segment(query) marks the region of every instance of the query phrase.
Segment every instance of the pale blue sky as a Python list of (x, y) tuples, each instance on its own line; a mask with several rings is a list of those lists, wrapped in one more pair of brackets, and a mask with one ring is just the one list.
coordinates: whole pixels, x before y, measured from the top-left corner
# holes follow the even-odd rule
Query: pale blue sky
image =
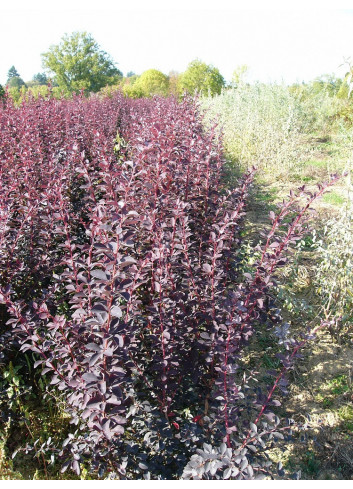
[[(290, 2), (263, 2), (219, 0), (180, 0), (176, 1), (140, 0), (59, 0), (52, 3), (48, 0), (18, 0), (4, 4), (3, 0), (0, 4), (0, 83), (5, 83), (9, 69), (13, 64), (26, 82), (36, 73), (43, 71), (41, 64), (41, 53), (47, 51), (50, 45), (59, 43), (62, 35), (76, 31), (87, 31), (91, 33), (102, 49), (110, 54), (124, 75), (129, 71), (140, 73), (149, 68), (156, 68), (167, 74), (170, 70), (184, 71), (191, 60), (198, 58), (217, 67), (226, 79), (230, 80), (234, 69), (241, 64), (246, 64), (250, 67), (249, 80), (293, 82), (312, 79), (324, 73), (343, 74), (345, 68), (339, 67), (347, 57), (353, 56), (353, 10), (328, 10), (323, 0), (318, 3), (307, 1), (301, 4), (296, 1), (293, 5), (302, 10), (290, 10)], [(351, 2), (336, 1), (335, 6), (341, 9)], [(265, 4), (268, 8), (264, 10), (259, 7)], [(284, 11), (283, 4), (289, 6)]]

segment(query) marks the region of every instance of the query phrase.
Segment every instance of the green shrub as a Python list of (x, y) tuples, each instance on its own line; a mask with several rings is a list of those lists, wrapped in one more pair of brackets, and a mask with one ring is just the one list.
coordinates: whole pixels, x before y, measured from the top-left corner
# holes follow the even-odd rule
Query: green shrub
[(125, 94), (134, 98), (141, 97), (150, 97), (156, 95), (165, 96), (168, 94), (168, 90), (169, 86), (168, 77), (161, 72), (155, 69), (151, 69), (142, 73), (142, 74), (136, 81), (133, 85), (124, 85), (124, 90)]
[(315, 278), (316, 289), (322, 301), (322, 307), (326, 318), (332, 320), (333, 324), (330, 330), (332, 336), (340, 342), (348, 338), (352, 331), (353, 311), (353, 276), (352, 272), (353, 258), (352, 253), (353, 231), (353, 207), (351, 204), (350, 207), (342, 212), (340, 219), (335, 219), (328, 222), (320, 239), (316, 235), (314, 245), (319, 254), (319, 262), (316, 269)]
[(300, 152), (299, 146), (302, 115), (297, 100), (292, 96), (287, 87), (280, 85), (266, 85), (258, 83), (254, 85), (244, 85), (225, 91), (220, 95), (213, 98), (206, 98), (202, 99), (203, 107), (207, 112), (206, 119), (211, 123), (213, 119), (219, 119), (224, 135), (225, 150), (231, 158), (243, 168), (255, 165), (265, 170), (278, 172), (288, 169), (304, 157)]

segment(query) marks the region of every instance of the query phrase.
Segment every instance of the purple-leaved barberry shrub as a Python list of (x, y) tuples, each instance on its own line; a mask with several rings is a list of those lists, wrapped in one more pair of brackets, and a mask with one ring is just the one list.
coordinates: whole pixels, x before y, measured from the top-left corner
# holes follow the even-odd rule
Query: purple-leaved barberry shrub
[[(253, 479), (270, 476), (270, 463), (266, 457), (266, 442), (291, 435), (291, 423), (281, 424), (274, 410), (281, 404), (274, 397), (276, 388), (286, 388), (285, 375), (292, 366), (295, 355), (308, 338), (290, 339), (285, 325), (267, 307), (276, 270), (285, 263), (285, 251), (301, 237), (309, 206), (337, 177), (311, 195), (303, 188), (284, 201), (277, 214), (271, 213), (272, 226), (258, 249), (260, 258), (254, 264), (252, 273), (242, 273), (239, 268), (241, 236), (248, 193), (255, 169), (244, 175), (233, 190), (225, 185), (221, 142), (215, 128), (205, 131), (196, 101), (188, 99), (179, 102), (174, 99), (130, 100), (117, 93), (114, 97), (64, 100), (49, 99), (29, 100), (16, 109), (8, 99), (0, 108), (0, 287), (1, 315), (25, 353), (29, 349), (38, 357), (35, 366), (51, 379), (49, 389), (58, 390), (75, 427), (60, 449), (64, 471), (69, 467), (79, 474), (83, 462), (103, 476), (131, 479)], [(282, 367), (267, 390), (252, 389), (251, 380), (240, 368), (243, 349), (257, 329), (274, 328), (284, 349)], [(300, 207), (300, 194), (307, 199)]]

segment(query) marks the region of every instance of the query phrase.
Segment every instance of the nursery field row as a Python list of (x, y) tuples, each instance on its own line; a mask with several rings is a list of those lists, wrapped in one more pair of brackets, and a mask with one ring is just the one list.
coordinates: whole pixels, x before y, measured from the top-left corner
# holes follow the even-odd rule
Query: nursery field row
[[(222, 142), (216, 127), (205, 129), (197, 102), (190, 99), (127, 99), (118, 93), (110, 98), (37, 99), (28, 101), (15, 108), (8, 99), (0, 109), (0, 275), (1, 363), (5, 366), (22, 361), (23, 386), (17, 386), (16, 395), (19, 400), (29, 386), (38, 396), (38, 389), (55, 398), (71, 421), (65, 439), (49, 438), (16, 449), (34, 453), (78, 474), (84, 469), (94, 476), (129, 479), (254, 479), (284, 475), (281, 467), (272, 467), (265, 450), (276, 441), (283, 443), (292, 438), (292, 420), (280, 419), (278, 394), (288, 386), (285, 377), (300, 349), (310, 337), (303, 328), (302, 336), (293, 339), (272, 300), (273, 278), (278, 268), (286, 264), (285, 251), (301, 239), (310, 206), (337, 177), (314, 192), (294, 191), (268, 219), (269, 229), (256, 251), (252, 265), (242, 263), (241, 238), (248, 193), (255, 170), (250, 168), (231, 190), (226, 186)], [(268, 371), (268, 384), (257, 384), (256, 372), (242, 369), (242, 351), (256, 330), (271, 331), (279, 340), (279, 369)], [(12, 431), (20, 421), (5, 386), (0, 393), (9, 451)], [(47, 379), (45, 387), (39, 387), (39, 378)]]

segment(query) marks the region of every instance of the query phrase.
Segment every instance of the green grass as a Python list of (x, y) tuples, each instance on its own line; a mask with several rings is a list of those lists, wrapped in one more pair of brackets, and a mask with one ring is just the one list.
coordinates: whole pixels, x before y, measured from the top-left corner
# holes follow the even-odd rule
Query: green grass
[(316, 476), (319, 472), (321, 468), (321, 465), (319, 459), (318, 461), (314, 452), (310, 450), (308, 450), (303, 456), (302, 460), (303, 466), (304, 464), (303, 468), (308, 475), (312, 476)]
[(331, 192), (324, 195), (322, 201), (323, 199), (323, 202), (336, 206), (341, 206), (346, 203), (346, 200), (342, 195), (335, 191), (331, 191)]
[(315, 180), (316, 179), (312, 176), (304, 176), (303, 178), (302, 176), (302, 181), (305, 183), (309, 183)]
[(349, 405), (345, 405), (340, 408), (337, 412), (337, 413), (339, 417), (342, 422), (340, 429), (349, 432), (352, 436), (353, 432), (353, 406)]
[(349, 383), (347, 375), (341, 374), (328, 381), (321, 386), (321, 391), (316, 397), (316, 401), (320, 403), (326, 409), (333, 409), (337, 414), (340, 419), (345, 422), (353, 424), (353, 407), (344, 404), (344, 405), (338, 408), (334, 409), (336, 405), (341, 402), (339, 398), (349, 393), (352, 389)]
[(336, 377), (327, 383), (331, 390), (331, 393), (335, 395), (340, 395), (349, 392), (350, 388), (348, 384), (348, 380), (347, 375), (341, 375)]
[(260, 190), (257, 195), (257, 200), (264, 203), (268, 204), (272, 204), (277, 195), (279, 190), (277, 187), (273, 186), (273, 187)]
[(302, 167), (306, 167), (321, 168), (327, 168), (327, 161), (325, 160), (309, 160), (302, 163)]

